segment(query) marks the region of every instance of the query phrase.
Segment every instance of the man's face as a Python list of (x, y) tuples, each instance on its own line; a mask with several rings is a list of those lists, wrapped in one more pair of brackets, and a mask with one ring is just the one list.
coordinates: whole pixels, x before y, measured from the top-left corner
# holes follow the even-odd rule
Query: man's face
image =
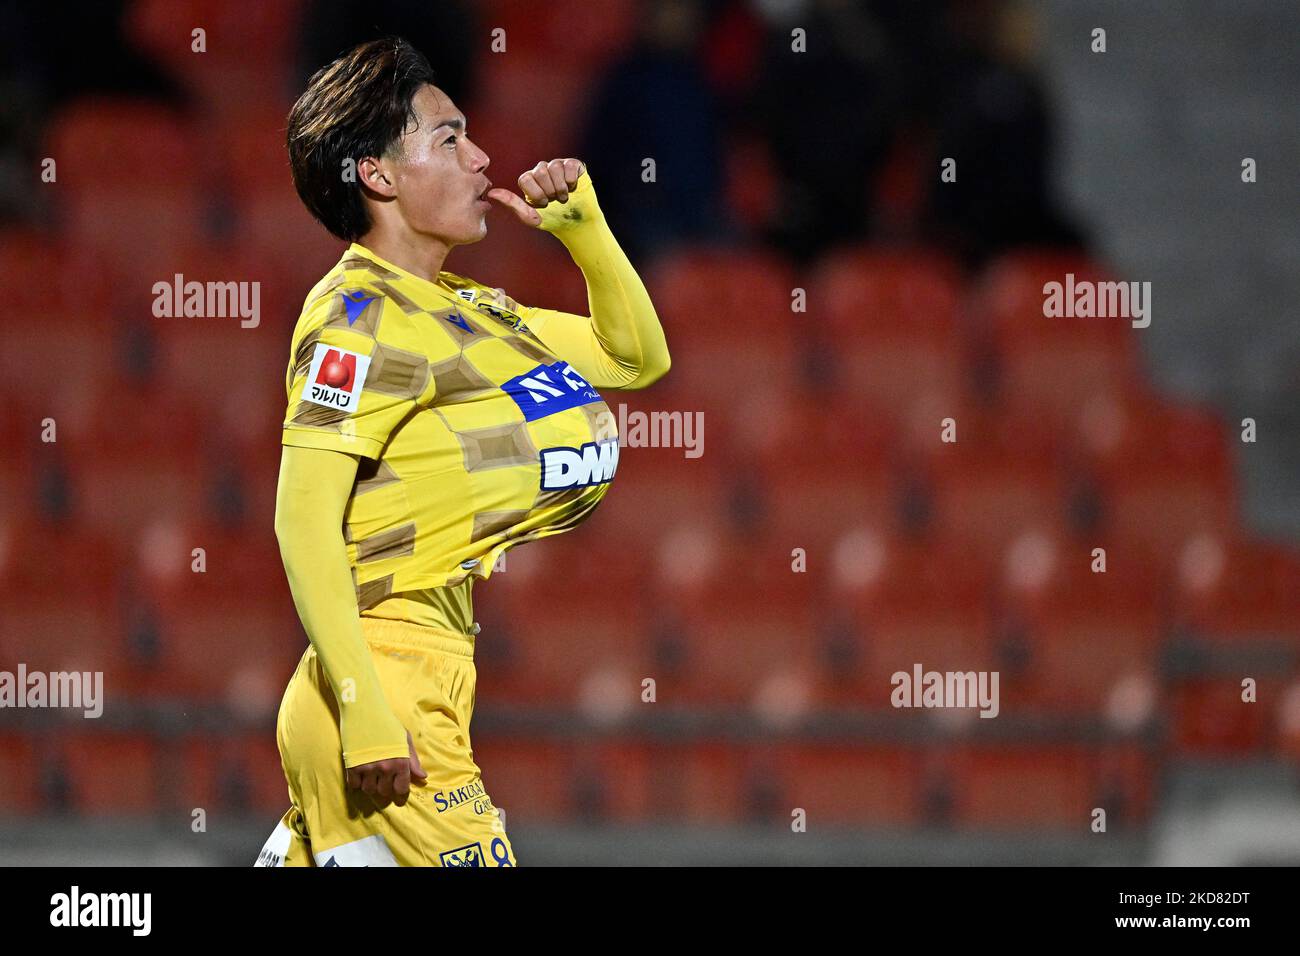
[(384, 164), (396, 188), (396, 201), (407, 224), (417, 232), (438, 237), (450, 246), (480, 241), (487, 233), (485, 216), (492, 203), (481, 197), (491, 183), (485, 172), (490, 158), (466, 136), (466, 120), (446, 94), (435, 86), (425, 85), (412, 100), (419, 125), (407, 131), (401, 140), (402, 154), (387, 157)]

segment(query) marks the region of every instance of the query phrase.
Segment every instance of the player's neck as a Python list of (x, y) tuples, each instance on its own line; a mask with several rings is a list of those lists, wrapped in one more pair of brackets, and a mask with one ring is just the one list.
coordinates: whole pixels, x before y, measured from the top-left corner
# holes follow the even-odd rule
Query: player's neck
[(357, 241), (382, 259), (432, 283), (437, 283), (439, 274), (451, 249), (450, 245), (437, 239), (407, 231), (396, 232), (378, 225)]

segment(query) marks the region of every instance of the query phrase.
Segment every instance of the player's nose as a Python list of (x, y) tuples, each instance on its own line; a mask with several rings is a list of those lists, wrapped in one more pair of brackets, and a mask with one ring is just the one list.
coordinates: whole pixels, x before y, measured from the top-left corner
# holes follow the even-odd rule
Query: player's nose
[(486, 152), (475, 144), (473, 144), (473, 154), (471, 158), (471, 168), (473, 172), (479, 173), (485, 170), (490, 164), (490, 158)]

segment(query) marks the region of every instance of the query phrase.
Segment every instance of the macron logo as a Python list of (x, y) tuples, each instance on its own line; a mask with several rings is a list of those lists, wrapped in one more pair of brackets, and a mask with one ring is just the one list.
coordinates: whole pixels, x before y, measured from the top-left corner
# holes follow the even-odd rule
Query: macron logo
[(341, 293), (347, 314), (348, 326), (353, 325), (371, 302), (375, 300), (378, 296), (369, 294), (362, 290)]

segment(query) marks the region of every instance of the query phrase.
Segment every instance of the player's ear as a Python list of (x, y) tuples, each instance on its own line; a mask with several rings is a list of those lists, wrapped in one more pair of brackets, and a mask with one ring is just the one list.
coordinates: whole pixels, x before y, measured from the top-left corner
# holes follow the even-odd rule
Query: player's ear
[(395, 185), (385, 165), (381, 159), (374, 157), (365, 157), (358, 162), (357, 167), (358, 180), (363, 186), (381, 196), (392, 199), (396, 194)]

